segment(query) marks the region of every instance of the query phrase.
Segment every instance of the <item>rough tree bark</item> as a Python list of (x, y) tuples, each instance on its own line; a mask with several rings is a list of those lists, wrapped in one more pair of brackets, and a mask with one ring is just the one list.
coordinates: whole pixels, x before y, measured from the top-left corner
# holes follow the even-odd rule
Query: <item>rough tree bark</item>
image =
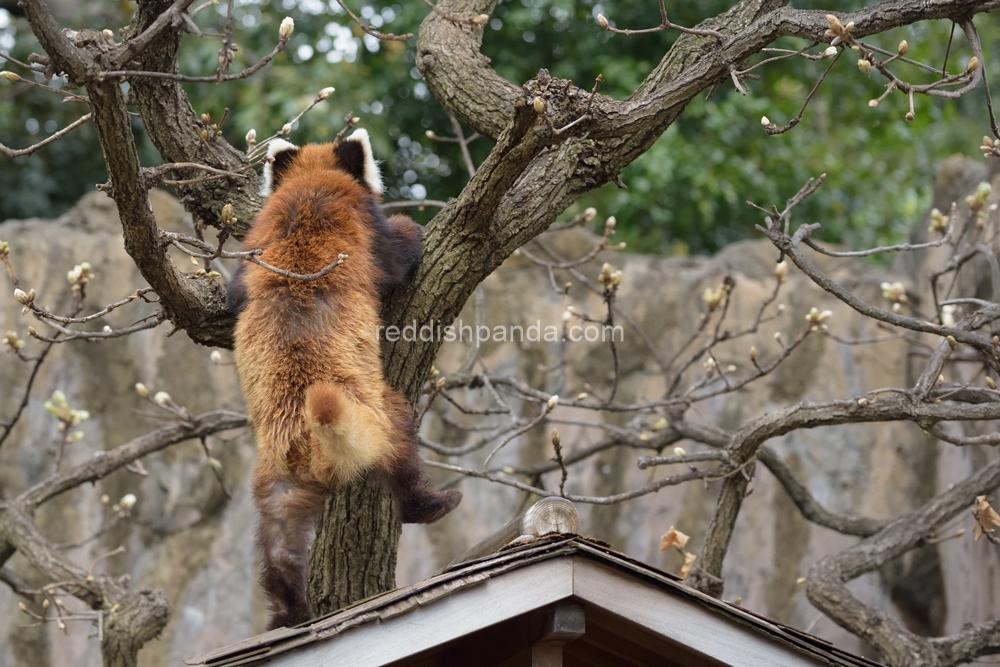
[[(519, 87), (498, 77), (480, 51), (483, 27), (453, 21), (431, 12), (421, 26), (416, 63), (436, 98), (496, 145), (465, 190), (426, 227), (423, 262), (413, 283), (394, 292), (383, 313), (386, 324), (452, 322), (478, 284), (518, 248), (542, 232), (583, 193), (617, 179), (621, 170), (648, 149), (698, 94), (729, 79), (744, 61), (777, 39), (788, 35), (828, 43), (826, 12), (789, 9), (783, 0), (745, 0), (702, 24), (723, 37), (682, 35), (631, 97), (620, 102), (545, 73)], [(115, 201), (122, 221), (126, 249), (156, 292), (170, 321), (199, 343), (231, 348), (233, 320), (217, 283), (183, 274), (170, 262), (151, 214), (146, 193), (154, 181), (139, 163), (120, 81), (125, 79), (152, 141), (169, 162), (196, 162), (227, 171), (246, 173), (249, 161), (220, 137), (201, 138), (203, 126), (177, 80), (103, 74), (127, 69), (175, 73), (183, 22), (175, 16), (191, 3), (182, 1), (142, 0), (120, 44), (69, 38), (61, 32), (43, 0), (25, 1), (25, 12), (55, 71), (66, 73), (72, 84), (86, 88), (109, 171), (108, 193)], [(342, 490), (327, 507), (313, 554), (311, 596), (317, 611), (325, 612), (392, 587), (399, 527), (384, 492), (367, 481)], [(110, 579), (78, 594), (97, 608), (117, 603), (132, 611), (107, 626), (108, 664), (133, 664), (138, 648), (166, 621), (166, 602), (149, 592), (129, 592)], [(1000, 0), (887, 0), (840, 18), (857, 38), (926, 19), (961, 19), (1000, 6)], [(232, 203), (241, 223), (231, 230), (237, 238), (260, 207), (254, 176), (190, 184), (181, 190), (185, 206), (203, 223), (217, 226), (222, 205)], [(35, 556), (36, 565), (56, 580), (81, 574), (37, 544), (37, 531), (24, 508), (14, 504), (0, 511), (0, 565), (14, 548)], [(416, 404), (441, 341), (400, 341), (383, 347), (388, 381)], [(745, 489), (745, 475), (735, 474), (727, 482), (708, 539), (710, 545), (693, 583), (716, 592), (728, 539)], [(739, 470), (748, 472), (762, 442), (781, 431), (770, 422), (753, 424), (736, 435), (729, 446)], [(492, 12), (495, 0), (441, 0), (440, 12), (468, 17)], [(883, 404), (862, 410), (857, 404), (821, 406), (829, 412), (861, 410), (848, 421), (877, 421)], [(937, 420), (932, 405), (897, 405), (913, 419)], [(795, 406), (786, 423), (809, 418), (810, 406)], [(874, 541), (893, 526), (851, 524), (860, 530), (878, 529)], [(814, 514), (830, 521), (846, 520), (812, 508)], [(796, 429), (824, 423), (822, 415)], [(948, 648), (961, 655), (960, 640)], [(995, 405), (983, 410), (995, 419)]]

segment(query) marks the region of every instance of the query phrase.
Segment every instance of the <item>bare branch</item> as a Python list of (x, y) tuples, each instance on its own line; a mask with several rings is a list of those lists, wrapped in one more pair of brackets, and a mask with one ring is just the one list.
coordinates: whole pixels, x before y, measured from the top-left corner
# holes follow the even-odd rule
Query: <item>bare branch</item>
[(12, 158), (31, 154), (45, 146), (67, 135), (68, 133), (86, 123), (91, 119), (92, 114), (88, 113), (64, 128), (54, 133), (45, 139), (24, 149), (12, 149), (0, 143), (0, 152)]

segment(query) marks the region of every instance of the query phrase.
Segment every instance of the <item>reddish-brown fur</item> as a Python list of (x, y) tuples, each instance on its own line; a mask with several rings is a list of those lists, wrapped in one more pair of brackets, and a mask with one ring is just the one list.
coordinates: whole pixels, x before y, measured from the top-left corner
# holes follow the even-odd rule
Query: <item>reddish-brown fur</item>
[(230, 289), (231, 305), (241, 311), (237, 324), (235, 353), (250, 418), (258, 440), (258, 461), (252, 488), (260, 513), (258, 540), (264, 561), (262, 580), (274, 613), (269, 628), (296, 624), (311, 618), (305, 592), (310, 535), (324, 500), (334, 487), (370, 473), (382, 479), (392, 493), (398, 514), (403, 522), (432, 522), (452, 510), (462, 498), (458, 491), (439, 493), (429, 488), (417, 450), (415, 420), (406, 400), (385, 382), (379, 353), (380, 294), (410, 277), (419, 259), (420, 227), (404, 216), (382, 217), (374, 192), (358, 176), (358, 165), (342, 165), (332, 145), (305, 146), (281, 162), (280, 180), (244, 241), (245, 249), (263, 248), (262, 261), (299, 274), (317, 273), (344, 252), (349, 258), (327, 276), (311, 281), (289, 279), (255, 265), (243, 264)]

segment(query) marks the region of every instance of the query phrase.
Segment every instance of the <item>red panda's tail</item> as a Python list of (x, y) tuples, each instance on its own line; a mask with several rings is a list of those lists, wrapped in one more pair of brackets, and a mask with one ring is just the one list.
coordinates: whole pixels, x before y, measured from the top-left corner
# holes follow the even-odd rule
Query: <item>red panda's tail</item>
[(340, 386), (330, 383), (315, 383), (307, 389), (305, 399), (305, 412), (308, 425), (318, 440), (320, 461), (313, 460), (314, 467), (326, 471), (333, 481), (341, 482), (356, 478), (381, 460), (386, 458), (388, 446), (385, 430), (385, 417), (374, 410), (351, 399)]

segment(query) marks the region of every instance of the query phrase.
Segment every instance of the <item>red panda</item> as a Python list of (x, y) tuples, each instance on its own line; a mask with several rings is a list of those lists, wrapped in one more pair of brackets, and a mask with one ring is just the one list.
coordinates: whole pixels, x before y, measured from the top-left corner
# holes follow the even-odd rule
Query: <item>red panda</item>
[(273, 610), (268, 629), (299, 624), (311, 618), (306, 593), (308, 554), (317, 517), (332, 489), (367, 474), (377, 476), (390, 490), (401, 522), (429, 524), (456, 508), (463, 494), (456, 490), (436, 492), (428, 484), (417, 449), (417, 425), (407, 400), (385, 382), (378, 338), (382, 295), (412, 278), (421, 258), (421, 227), (404, 215), (384, 217), (379, 205), (382, 184), (366, 130), (358, 130), (339, 143), (298, 147), (280, 140), (271, 143), (263, 193), (270, 195), (244, 240), (244, 250), (263, 249), (262, 261), (300, 275), (319, 272), (345, 252), (347, 261), (324, 277), (313, 280), (292, 279), (244, 261), (235, 273), (226, 294), (230, 309), (238, 314), (234, 351), (250, 419), (258, 441), (258, 461), (251, 488), (260, 515), (257, 540), (263, 559), (261, 582)]

